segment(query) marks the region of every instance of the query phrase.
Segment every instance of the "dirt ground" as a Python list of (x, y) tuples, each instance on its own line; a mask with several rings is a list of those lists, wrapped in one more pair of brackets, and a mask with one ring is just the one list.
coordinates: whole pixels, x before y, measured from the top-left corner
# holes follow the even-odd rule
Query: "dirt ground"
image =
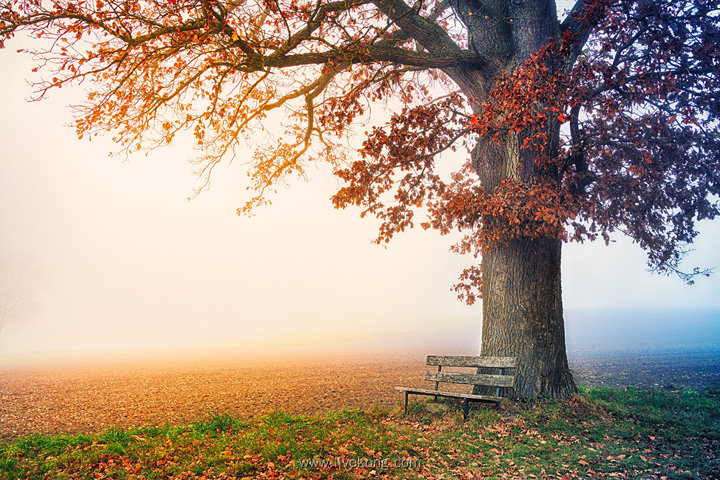
[(245, 417), (277, 410), (295, 413), (312, 413), (343, 408), (393, 407), (401, 395), (393, 389), (394, 385), (420, 385), (424, 368), (422, 357), (408, 360), (367, 358), (335, 358), (259, 359), (235, 359), (153, 360), (142, 362), (57, 365), (13, 366), (0, 367), (0, 440), (8, 440), (27, 433), (54, 432), (72, 433), (100, 431), (114, 425), (127, 426), (189, 422), (200, 419), (213, 412), (224, 413)]
[(570, 366), (577, 383), (581, 385), (619, 387), (630, 386), (642, 389), (693, 390), (700, 392), (706, 389), (720, 389), (720, 348), (679, 348), (674, 349), (629, 352), (623, 351), (598, 353), (594, 352), (581, 353), (575, 352), (570, 354)]
[[(401, 405), (401, 394), (393, 389), (394, 385), (423, 386), (424, 356), (313, 357), (258, 359), (221, 358), (207, 359), (149, 359), (135, 358), (123, 361), (44, 365), (0, 365), (0, 441), (6, 441), (28, 433), (65, 433), (98, 432), (114, 425), (127, 427), (151, 424), (184, 423), (198, 420), (213, 412), (246, 417), (279, 409), (290, 413), (313, 413), (343, 408), (371, 409), (376, 406), (386, 408)], [(579, 385), (635, 385), (642, 388), (697, 389), (720, 387), (720, 355), (710, 354), (709, 358), (685, 359), (685, 367), (675, 365), (665, 357), (638, 359), (571, 359), (571, 366)]]

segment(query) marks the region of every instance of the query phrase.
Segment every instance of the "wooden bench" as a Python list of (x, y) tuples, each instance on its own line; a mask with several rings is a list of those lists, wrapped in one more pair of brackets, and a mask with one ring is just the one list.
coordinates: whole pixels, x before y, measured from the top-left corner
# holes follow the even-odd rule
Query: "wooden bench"
[[(513, 388), (515, 376), (506, 374), (506, 369), (515, 369), (517, 364), (516, 358), (510, 357), (474, 356), (432, 356), (427, 357), (426, 366), (437, 366), (437, 371), (425, 371), (424, 380), (434, 382), (434, 389), (423, 389), (411, 387), (405, 387), (395, 386), (396, 390), (403, 391), (405, 395), (405, 410), (407, 414), (408, 402), (408, 396), (411, 394), (450, 398), (463, 399), (463, 418), (467, 420), (470, 401), (479, 401), (494, 402), (499, 406), (502, 399), (502, 389)], [(495, 387), (495, 395), (451, 392), (438, 390), (440, 383), (449, 383)], [(466, 367), (475, 369), (475, 372), (452, 372), (442, 371), (443, 367)], [(476, 373), (478, 368), (491, 368), (499, 370), (497, 374)]]

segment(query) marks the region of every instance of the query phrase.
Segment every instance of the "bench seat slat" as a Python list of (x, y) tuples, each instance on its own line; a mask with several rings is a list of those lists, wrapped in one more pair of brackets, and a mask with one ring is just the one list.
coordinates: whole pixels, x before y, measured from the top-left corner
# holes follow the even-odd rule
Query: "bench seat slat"
[(436, 366), (440, 365), (445, 366), (472, 367), (503, 368), (516, 368), (517, 361), (516, 357), (473, 356), (437, 356), (431, 355), (427, 357), (426, 365), (431, 366)]
[(500, 375), (482, 374), (455, 372), (440, 372), (426, 371), (424, 377), (426, 381), (433, 381), (438, 382), (462, 384), (481, 385), (495, 387), (512, 387), (514, 384), (514, 376), (508, 375)]
[(413, 394), (417, 394), (435, 396), (439, 396), (455, 398), (467, 398), (471, 400), (482, 400), (495, 402), (502, 401), (504, 398), (490, 395), (485, 395), (469, 394), (454, 392), (437, 391), (435, 390), (396, 386), (395, 389)]

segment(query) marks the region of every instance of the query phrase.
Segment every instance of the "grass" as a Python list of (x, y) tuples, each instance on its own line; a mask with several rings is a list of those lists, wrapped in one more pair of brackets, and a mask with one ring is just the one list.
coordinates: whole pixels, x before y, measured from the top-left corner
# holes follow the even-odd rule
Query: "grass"
[(0, 445), (0, 479), (73, 478), (161, 479), (214, 478), (400, 478), (567, 479), (580, 478), (672, 479), (720, 479), (720, 394), (709, 392), (651, 392), (628, 389), (581, 389), (578, 396), (568, 400), (506, 405), (502, 410), (474, 408), (468, 422), (462, 422), (462, 414), (457, 404), (414, 402), (406, 416), (400, 411), (338, 411), (319, 416), (299, 416), (276, 412), (244, 421), (223, 413), (214, 413), (202, 420), (187, 426), (157, 425), (134, 429), (114, 428), (99, 435), (31, 435)]

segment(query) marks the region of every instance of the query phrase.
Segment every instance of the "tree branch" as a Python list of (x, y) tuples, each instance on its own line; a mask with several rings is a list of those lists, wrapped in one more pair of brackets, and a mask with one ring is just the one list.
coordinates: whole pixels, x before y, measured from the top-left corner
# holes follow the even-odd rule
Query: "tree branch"
[(414, 9), (410, 7), (402, 0), (372, 0), (376, 7), (395, 23), (401, 29), (406, 32), (416, 41), (428, 51), (432, 53), (448, 55), (457, 54), (461, 49), (452, 39), (446, 31), (436, 23), (422, 16)]
[(576, 60), (582, 51), (584, 46), (587, 42), (593, 30), (604, 16), (607, 0), (577, 0), (567, 17), (560, 26), (560, 33), (563, 34), (567, 31), (570, 35), (572, 43), (570, 47), (570, 53), (565, 63), (567, 70), (571, 69)]

